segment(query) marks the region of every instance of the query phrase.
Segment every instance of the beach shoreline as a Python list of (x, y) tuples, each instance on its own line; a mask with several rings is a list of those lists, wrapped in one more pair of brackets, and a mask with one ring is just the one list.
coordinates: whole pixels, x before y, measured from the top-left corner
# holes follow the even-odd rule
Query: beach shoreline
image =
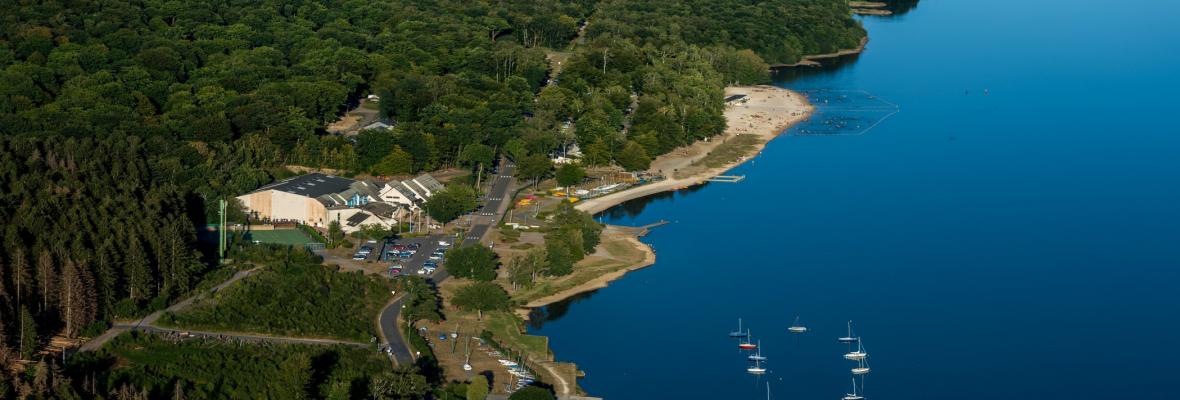
[(727, 141), (739, 135), (754, 135), (761, 139), (747, 154), (720, 167), (706, 169), (690, 176), (678, 178), (672, 177), (667, 179), (580, 202), (575, 205), (576, 209), (593, 214), (601, 212), (627, 201), (667, 191), (677, 190), (705, 183), (711, 178), (718, 176), (749, 160), (761, 152), (767, 143), (792, 126), (808, 118), (814, 109), (804, 96), (788, 89), (767, 85), (726, 87), (725, 95), (744, 94), (749, 97), (745, 104), (727, 106), (725, 113), (728, 126), (723, 134), (706, 141), (700, 141), (674, 150), (653, 160), (649, 173), (673, 175), (676, 171), (690, 166)]
[[(807, 119), (815, 109), (803, 95), (788, 89), (766, 85), (752, 86), (726, 87), (725, 95), (744, 94), (748, 97), (744, 104), (728, 106), (725, 113), (728, 127), (724, 133), (707, 141), (699, 141), (656, 158), (648, 172), (673, 174), (677, 171), (692, 166), (728, 140), (741, 135), (753, 135), (759, 139), (744, 155), (719, 167), (701, 169), (689, 176), (678, 178), (674, 177), (600, 197), (579, 202), (574, 208), (593, 214), (599, 213), (624, 202), (663, 192), (677, 190), (705, 183), (711, 178), (721, 175), (758, 155), (768, 143), (794, 125)], [(638, 239), (647, 233), (647, 229), (637, 229), (626, 240), (635, 249), (645, 253), (643, 261), (602, 275), (584, 283), (529, 302), (517, 309), (517, 314), (524, 319), (528, 319), (528, 310), (545, 306), (565, 300), (579, 294), (607, 287), (612, 282), (623, 277), (628, 273), (654, 264), (656, 260), (654, 248)]]
[[(529, 319), (528, 310), (545, 306), (562, 301), (583, 293), (605, 288), (612, 282), (623, 277), (627, 273), (653, 265), (656, 259), (654, 250), (648, 245), (639, 240), (646, 232), (630, 235), (626, 239), (633, 248), (644, 253), (644, 259), (640, 262), (599, 276), (584, 283), (541, 298), (530, 301), (519, 308), (517, 314), (525, 320)], [(607, 226), (616, 229), (624, 229), (627, 227)]]

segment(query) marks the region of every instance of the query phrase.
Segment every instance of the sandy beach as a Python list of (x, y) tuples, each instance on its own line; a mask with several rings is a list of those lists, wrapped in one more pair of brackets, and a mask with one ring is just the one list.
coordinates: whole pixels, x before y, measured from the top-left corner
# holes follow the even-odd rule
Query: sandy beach
[(727, 107), (725, 114), (728, 126), (724, 133), (707, 141), (699, 141), (689, 146), (679, 148), (654, 159), (648, 172), (671, 175), (675, 171), (687, 168), (704, 157), (724, 142), (738, 135), (754, 135), (761, 139), (752, 152), (721, 167), (705, 169), (688, 176), (674, 177), (658, 182), (583, 201), (576, 205), (577, 209), (591, 213), (598, 213), (623, 202), (653, 194), (701, 184), (711, 178), (722, 174), (758, 154), (768, 141), (809, 116), (813, 108), (802, 95), (787, 89), (770, 86), (748, 86), (744, 87), (726, 87), (725, 95), (744, 94), (749, 97), (746, 103)]
[[(814, 109), (801, 94), (782, 88), (770, 86), (754, 86), (750, 87), (727, 87), (724, 95), (744, 94), (748, 96), (746, 103), (726, 107), (725, 115), (728, 126), (722, 135), (674, 150), (653, 160), (649, 173), (669, 175), (668, 179), (600, 197), (579, 202), (576, 208), (593, 214), (607, 209), (623, 202), (657, 193), (701, 184), (753, 158), (764, 148), (765, 144), (793, 125), (807, 118)], [(652, 265), (656, 258), (653, 250), (638, 238), (647, 232), (633, 228), (609, 226), (604, 235), (623, 236), (628, 247), (643, 253), (642, 261), (597, 277), (589, 281), (529, 302), (516, 312), (527, 320), (527, 309), (544, 306), (570, 297), (577, 294), (606, 287), (610, 282), (623, 277), (626, 273)], [(699, 165), (694, 165), (727, 141), (741, 135), (752, 135), (757, 139), (747, 153), (719, 167), (709, 168)]]

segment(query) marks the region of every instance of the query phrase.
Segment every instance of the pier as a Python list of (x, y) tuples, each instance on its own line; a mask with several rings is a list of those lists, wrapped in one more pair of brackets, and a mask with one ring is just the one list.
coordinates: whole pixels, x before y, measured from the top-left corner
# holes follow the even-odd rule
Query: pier
[(745, 179), (745, 175), (719, 175), (708, 179), (708, 181), (712, 182), (735, 183), (740, 182)]

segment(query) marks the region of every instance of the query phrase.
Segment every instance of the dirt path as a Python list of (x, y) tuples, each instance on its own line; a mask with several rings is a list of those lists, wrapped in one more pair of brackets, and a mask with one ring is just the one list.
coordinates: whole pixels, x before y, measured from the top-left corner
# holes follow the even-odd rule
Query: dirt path
[(182, 310), (190, 306), (198, 299), (203, 298), (251, 275), (263, 267), (258, 266), (251, 269), (237, 272), (229, 279), (204, 292), (183, 300), (163, 310), (154, 312), (139, 320), (123, 324), (117, 323), (109, 330), (82, 345), (78, 350), (82, 352), (95, 351), (120, 334), (129, 330), (145, 328), (155, 328), (155, 322), (166, 312), (174, 312)]

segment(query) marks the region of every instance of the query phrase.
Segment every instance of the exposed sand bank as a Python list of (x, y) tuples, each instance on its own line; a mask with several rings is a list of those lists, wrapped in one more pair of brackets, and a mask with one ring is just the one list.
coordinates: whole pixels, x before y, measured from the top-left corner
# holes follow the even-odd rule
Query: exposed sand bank
[(672, 176), (675, 171), (688, 168), (703, 158), (727, 140), (739, 135), (753, 135), (761, 139), (751, 152), (720, 167), (703, 169), (688, 176), (676, 177), (580, 202), (576, 205), (577, 209), (591, 213), (598, 213), (623, 202), (657, 193), (701, 184), (713, 177), (720, 175), (755, 156), (768, 142), (791, 126), (807, 118), (813, 109), (804, 96), (787, 89), (770, 86), (754, 86), (750, 87), (729, 87), (725, 89), (725, 95), (745, 94), (749, 97), (746, 103), (727, 107), (725, 114), (728, 126), (724, 133), (707, 141), (700, 141), (656, 158), (651, 165), (650, 172)]

